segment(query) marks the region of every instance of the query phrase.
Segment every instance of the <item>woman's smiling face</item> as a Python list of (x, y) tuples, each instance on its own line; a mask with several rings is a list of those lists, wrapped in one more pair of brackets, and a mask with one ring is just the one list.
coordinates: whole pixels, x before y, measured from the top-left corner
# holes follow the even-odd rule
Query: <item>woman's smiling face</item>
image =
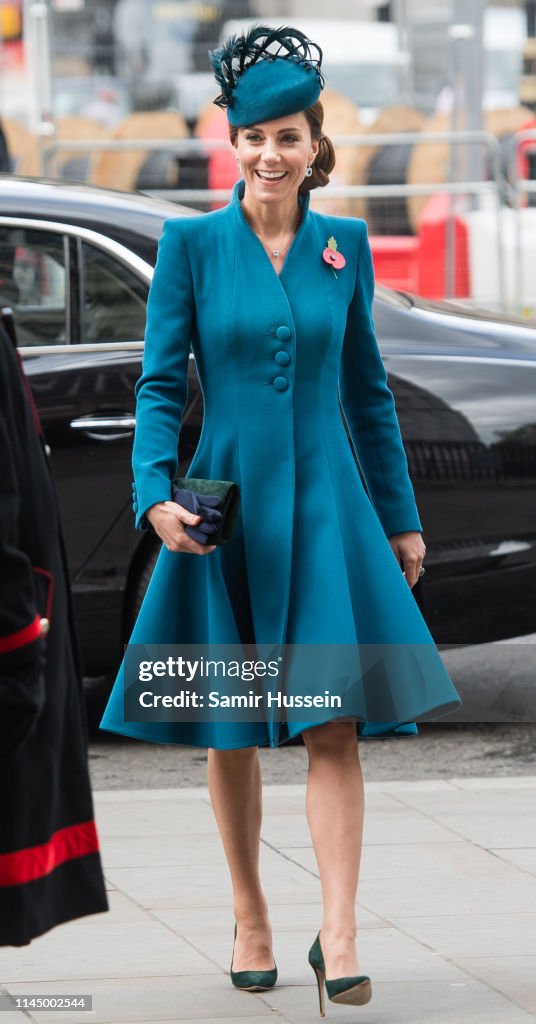
[(241, 167), (241, 172), (251, 196), (261, 202), (278, 202), (296, 193), (305, 176), (307, 165), (312, 162), (318, 151), (318, 142), (312, 139), (310, 128), (304, 112), (299, 113), (245, 127), (239, 127), (235, 144)]

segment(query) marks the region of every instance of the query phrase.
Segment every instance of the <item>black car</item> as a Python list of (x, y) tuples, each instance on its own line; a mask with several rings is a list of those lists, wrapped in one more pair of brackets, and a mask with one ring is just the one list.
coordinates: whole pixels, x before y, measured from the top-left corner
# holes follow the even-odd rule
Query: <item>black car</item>
[[(146, 301), (163, 222), (169, 216), (191, 216), (190, 209), (144, 196), (63, 183), (0, 176), (0, 305), (13, 308), (19, 346), (46, 434), (59, 493), (86, 678), (112, 680), (159, 551), (154, 539), (135, 530), (131, 502), (131, 448), (135, 419), (134, 385), (141, 371)], [(374, 306), (376, 331), (395, 400), (427, 546), (426, 573), (413, 590), (438, 646), (481, 643), (534, 632), (536, 555), (536, 328), (505, 316), (470, 311), (448, 303), (432, 303), (378, 286)], [(203, 401), (191, 355), (188, 400), (183, 419), (179, 450), (179, 469), (185, 474), (197, 446), (203, 418)]]

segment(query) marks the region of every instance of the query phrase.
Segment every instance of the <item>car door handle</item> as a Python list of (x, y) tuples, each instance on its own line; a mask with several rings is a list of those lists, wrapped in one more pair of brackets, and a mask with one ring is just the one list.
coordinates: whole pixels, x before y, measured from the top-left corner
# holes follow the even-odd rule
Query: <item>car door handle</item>
[(131, 414), (101, 416), (91, 415), (74, 419), (70, 423), (71, 429), (83, 431), (88, 436), (96, 440), (105, 441), (112, 441), (130, 436), (136, 425), (136, 418)]

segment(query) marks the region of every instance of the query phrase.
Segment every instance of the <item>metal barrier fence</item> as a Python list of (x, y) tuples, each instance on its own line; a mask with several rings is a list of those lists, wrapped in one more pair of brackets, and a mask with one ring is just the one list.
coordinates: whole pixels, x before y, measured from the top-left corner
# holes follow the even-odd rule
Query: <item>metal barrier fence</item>
[[(449, 196), (449, 212), (447, 217), (444, 296), (453, 298), (456, 276), (456, 250), (453, 227), (458, 201), (463, 198), (467, 209), (469, 198), (478, 202), (482, 199), (493, 215), (494, 225), (493, 231), (498, 284), (498, 307), (505, 311), (513, 307), (520, 313), (523, 306), (521, 287), (523, 263), (521, 217), (523, 193), (536, 192), (536, 183), (519, 177), (512, 169), (514, 158), (510, 159), (511, 184), (502, 172), (500, 143), (496, 137), (485, 131), (462, 131), (424, 132), (367, 133), (362, 136), (331, 136), (336, 150), (343, 148), (448, 143), (452, 169), (454, 145), (479, 145), (484, 147), (489, 159), (490, 180), (451, 181), (410, 184), (356, 185), (330, 183), (326, 188), (315, 190), (314, 200), (319, 206), (324, 202), (340, 198), (349, 200), (378, 198), (407, 200), (417, 196), (432, 196), (440, 192)], [(58, 173), (58, 156), (61, 152), (94, 154), (99, 152), (144, 151), (148, 152), (163, 151), (178, 156), (207, 156), (213, 152), (230, 150), (230, 143), (223, 139), (101, 139), (92, 141), (58, 140), (44, 136), (42, 142), (42, 164), (45, 175), (52, 176)], [(199, 207), (229, 200), (231, 189), (179, 189), (142, 189), (147, 193), (185, 204), (193, 204)], [(515, 274), (519, 286), (516, 290), (514, 304), (508, 300), (506, 287), (503, 218), (508, 202), (516, 213)], [(521, 142), (528, 138), (536, 140), (536, 132), (517, 132), (510, 144), (515, 156)]]
[[(531, 257), (529, 251), (524, 258), (522, 224), (521, 211), (523, 207), (522, 199), (526, 195), (536, 194), (536, 181), (521, 177), (520, 173), (519, 150), (521, 145), (528, 140), (534, 142), (534, 150), (536, 154), (536, 129), (520, 130), (509, 140), (508, 153), (508, 175), (512, 204), (516, 214), (514, 222), (515, 226), (514, 266), (515, 298), (516, 309), (520, 312), (523, 308), (523, 297), (522, 292), (525, 267)], [(536, 300), (536, 280), (534, 290)]]

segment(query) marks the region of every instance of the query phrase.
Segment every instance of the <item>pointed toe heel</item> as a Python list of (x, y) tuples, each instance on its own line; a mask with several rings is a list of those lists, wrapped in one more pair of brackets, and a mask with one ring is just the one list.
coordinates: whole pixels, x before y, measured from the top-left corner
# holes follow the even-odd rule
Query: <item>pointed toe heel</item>
[(369, 976), (363, 975), (343, 977), (335, 979), (326, 979), (325, 964), (320, 942), (320, 931), (309, 951), (308, 960), (315, 973), (318, 988), (320, 1011), (321, 1017), (325, 1017), (324, 984), (330, 1001), (340, 1004), (353, 1005), (363, 1005), (370, 1001), (372, 996), (371, 981)]
[[(232, 955), (230, 973), (232, 984), (237, 988), (244, 991), (254, 992), (267, 991), (273, 987), (276, 983), (278, 974), (277, 967), (274, 960), (274, 968), (267, 970), (259, 970), (233, 971), (232, 967), (233, 959)], [(234, 946), (236, 941), (237, 927), (235, 922), (233, 949), (234, 956)]]

